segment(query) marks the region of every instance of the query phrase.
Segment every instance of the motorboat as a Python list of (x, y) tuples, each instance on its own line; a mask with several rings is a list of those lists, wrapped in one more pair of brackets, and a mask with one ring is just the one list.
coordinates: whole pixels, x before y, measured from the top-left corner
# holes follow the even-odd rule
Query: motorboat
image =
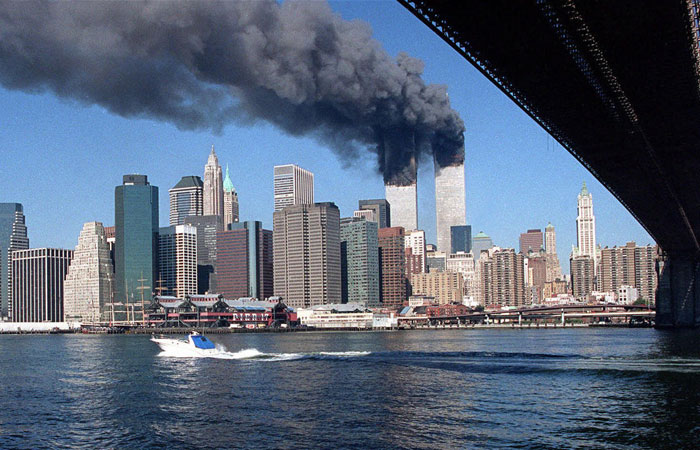
[(185, 356), (189, 355), (198, 356), (215, 353), (217, 350), (214, 343), (206, 337), (195, 331), (188, 335), (186, 339), (176, 339), (153, 335), (150, 340), (155, 342), (164, 352), (175, 355), (180, 355)]

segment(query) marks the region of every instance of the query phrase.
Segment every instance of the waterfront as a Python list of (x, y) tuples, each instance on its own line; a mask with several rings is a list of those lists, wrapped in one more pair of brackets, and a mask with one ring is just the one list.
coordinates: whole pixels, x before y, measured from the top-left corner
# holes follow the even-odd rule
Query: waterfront
[(212, 335), (222, 349), (217, 358), (161, 358), (158, 348), (143, 335), (0, 336), (0, 368), (5, 386), (0, 391), (0, 448), (82, 447), (87, 448), (204, 447), (333, 448), (352, 447), (399, 448), (549, 447), (668, 448), (689, 447), (700, 435), (700, 336), (691, 332), (663, 332), (650, 329), (586, 329), (532, 330), (486, 329), (363, 333), (281, 333)]

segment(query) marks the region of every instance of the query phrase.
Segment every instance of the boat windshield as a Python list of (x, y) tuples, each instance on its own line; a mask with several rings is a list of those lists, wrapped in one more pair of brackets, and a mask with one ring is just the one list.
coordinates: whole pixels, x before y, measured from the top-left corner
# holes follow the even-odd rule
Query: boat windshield
[(214, 343), (209, 340), (205, 337), (200, 335), (193, 335), (195, 336), (191, 336), (191, 339), (194, 344), (196, 348), (205, 349), (214, 349), (215, 347)]

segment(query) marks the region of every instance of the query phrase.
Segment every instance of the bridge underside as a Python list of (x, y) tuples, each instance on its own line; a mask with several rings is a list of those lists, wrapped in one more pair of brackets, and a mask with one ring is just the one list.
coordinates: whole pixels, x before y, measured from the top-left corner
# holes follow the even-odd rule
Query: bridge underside
[(674, 326), (693, 326), (700, 323), (700, 290), (694, 295), (700, 257), (700, 42), (697, 27), (699, 0), (660, 0), (641, 3), (635, 0), (541, 0), (523, 1), (501, 0), (398, 0), (448, 42), (576, 157), (641, 223), (664, 251), (667, 266), (676, 269), (661, 276), (660, 285), (676, 286), (672, 289), (660, 288), (657, 300), (659, 307), (658, 324)]

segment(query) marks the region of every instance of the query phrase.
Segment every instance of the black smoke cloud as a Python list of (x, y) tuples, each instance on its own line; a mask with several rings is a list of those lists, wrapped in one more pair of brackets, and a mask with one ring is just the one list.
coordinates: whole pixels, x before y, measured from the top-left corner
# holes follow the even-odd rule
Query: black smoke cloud
[(433, 154), (442, 166), (462, 162), (464, 123), (450, 106), (444, 86), (426, 84), (421, 78), (424, 63), (403, 53), (393, 60), (371, 36), (371, 30), (365, 22), (342, 20), (325, 2), (267, 1), (209, 2), (86, 2), (0, 2), (0, 83), (7, 88), (33, 92), (51, 91), (59, 96), (101, 106), (123, 117), (146, 117), (171, 122), (183, 129), (211, 129), (217, 132), (230, 122), (247, 124), (263, 120), (294, 136), (310, 135), (329, 146), (348, 162), (365, 149), (376, 151), (385, 181), (403, 184), (411, 181), (411, 152)]

